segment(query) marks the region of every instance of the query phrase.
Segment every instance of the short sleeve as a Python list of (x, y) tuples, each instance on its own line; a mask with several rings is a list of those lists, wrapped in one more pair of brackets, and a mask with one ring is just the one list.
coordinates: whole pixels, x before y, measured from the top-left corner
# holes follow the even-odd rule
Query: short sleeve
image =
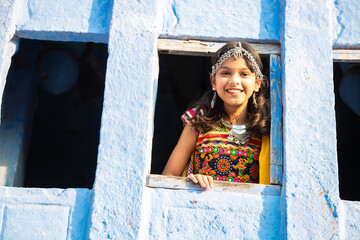
[[(192, 108), (184, 113), (181, 117), (182, 123), (183, 121), (184, 127), (187, 124), (195, 131), (199, 133), (200, 132), (199, 129), (193, 126), (193, 122), (197, 120), (196, 119), (195, 112), (196, 108)], [(198, 114), (203, 116), (204, 112), (203, 108), (201, 108)]]

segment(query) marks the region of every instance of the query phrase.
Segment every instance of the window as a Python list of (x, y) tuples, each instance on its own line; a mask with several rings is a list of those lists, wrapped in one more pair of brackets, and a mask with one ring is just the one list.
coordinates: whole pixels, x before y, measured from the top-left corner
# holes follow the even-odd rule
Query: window
[[(159, 59), (159, 80), (156, 104), (151, 172), (153, 174), (161, 174), (170, 154), (177, 142), (183, 128), (180, 116), (189, 106), (189, 104), (198, 99), (204, 92), (210, 88), (209, 75), (211, 67), (211, 55), (225, 43), (214, 42), (194, 41), (186, 41), (166, 39), (158, 39)], [(271, 143), (272, 147), (271, 156), (271, 183), (281, 185), (282, 173), (282, 153), (281, 118), (282, 110), (281, 106), (280, 55), (280, 46), (275, 44), (252, 44), (260, 54), (264, 65), (264, 73), (271, 82), (271, 94), (272, 128)], [(173, 183), (178, 178), (169, 179), (169, 177), (151, 175), (149, 178), (149, 186), (158, 186), (173, 188), (173, 184), (186, 188), (186, 183), (179, 182)]]
[(341, 199), (360, 201), (360, 192), (356, 189), (360, 189), (360, 184), (357, 178), (357, 175), (360, 170), (360, 155), (356, 153), (356, 150), (360, 144), (360, 124), (359, 126), (360, 118), (360, 59), (359, 50), (334, 50), (334, 81), (335, 103), (336, 119), (338, 164), (339, 170), (339, 189)]
[[(7, 131), (7, 135), (0, 134), (1, 141), (9, 141), (9, 136), (16, 141), (4, 146), (9, 150), (4, 154), (0, 154), (0, 162), (7, 164), (7, 175), (6, 186), (77, 188), (92, 188), (95, 174), (103, 98), (107, 53), (107, 45), (90, 43), (40, 41), (21, 39), (19, 50), (13, 57), (4, 92), (4, 99), (2, 103), (2, 120), (1, 131)], [(15, 126), (9, 131), (9, 126)], [(21, 125), (21, 129), (15, 127)], [(20, 134), (21, 138), (15, 138)], [(6, 162), (6, 158), (11, 160)]]

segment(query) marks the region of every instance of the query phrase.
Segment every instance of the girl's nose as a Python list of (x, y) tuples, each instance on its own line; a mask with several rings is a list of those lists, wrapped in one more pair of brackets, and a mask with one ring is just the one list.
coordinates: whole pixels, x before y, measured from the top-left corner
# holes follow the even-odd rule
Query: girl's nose
[(241, 85), (241, 83), (242, 79), (240, 75), (236, 74), (234, 74), (233, 76), (232, 74), (231, 82), (235, 85)]

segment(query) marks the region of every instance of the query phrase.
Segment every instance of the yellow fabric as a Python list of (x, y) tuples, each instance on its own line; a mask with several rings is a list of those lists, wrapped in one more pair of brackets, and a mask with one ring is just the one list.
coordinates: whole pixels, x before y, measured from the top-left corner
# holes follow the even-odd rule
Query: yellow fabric
[(267, 136), (263, 136), (262, 139), (262, 145), (260, 154), (259, 159), (259, 183), (262, 184), (270, 184), (270, 137), (269, 135)]

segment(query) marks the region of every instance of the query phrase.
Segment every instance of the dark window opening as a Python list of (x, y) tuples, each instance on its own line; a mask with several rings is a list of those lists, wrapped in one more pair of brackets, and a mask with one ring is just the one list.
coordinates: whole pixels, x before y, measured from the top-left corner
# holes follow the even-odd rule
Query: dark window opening
[(360, 183), (357, 178), (360, 170), (360, 155), (356, 153), (356, 151), (360, 145), (360, 73), (360, 64), (348, 63), (334, 63), (334, 79), (335, 101), (337, 137), (337, 149), (339, 173), (339, 184), (340, 198), (346, 200), (353, 200), (360, 201)]
[(19, 47), (19, 51), (14, 55), (10, 72), (16, 77), (18, 66), (27, 62), (29, 58), (29, 48), (32, 55), (31, 59), (35, 64), (33, 68), (29, 68), (28, 74), (33, 75), (32, 79), (35, 83), (34, 94), (34, 103), (30, 113), (32, 125), (28, 128), (29, 141), (24, 158), (24, 187), (63, 188), (92, 188), (96, 169), (100, 127), (105, 79), (107, 55), (107, 44), (40, 41), (22, 39)]
[[(151, 170), (151, 174), (161, 174), (171, 153), (175, 146), (181, 134), (183, 127), (180, 117), (189, 107), (192, 103), (200, 98), (207, 90), (211, 89), (210, 81), (211, 59), (210, 57), (175, 55), (159, 54), (159, 73), (157, 97), (155, 110), (154, 129)], [(264, 67), (263, 74), (269, 78), (269, 55), (261, 57)]]

